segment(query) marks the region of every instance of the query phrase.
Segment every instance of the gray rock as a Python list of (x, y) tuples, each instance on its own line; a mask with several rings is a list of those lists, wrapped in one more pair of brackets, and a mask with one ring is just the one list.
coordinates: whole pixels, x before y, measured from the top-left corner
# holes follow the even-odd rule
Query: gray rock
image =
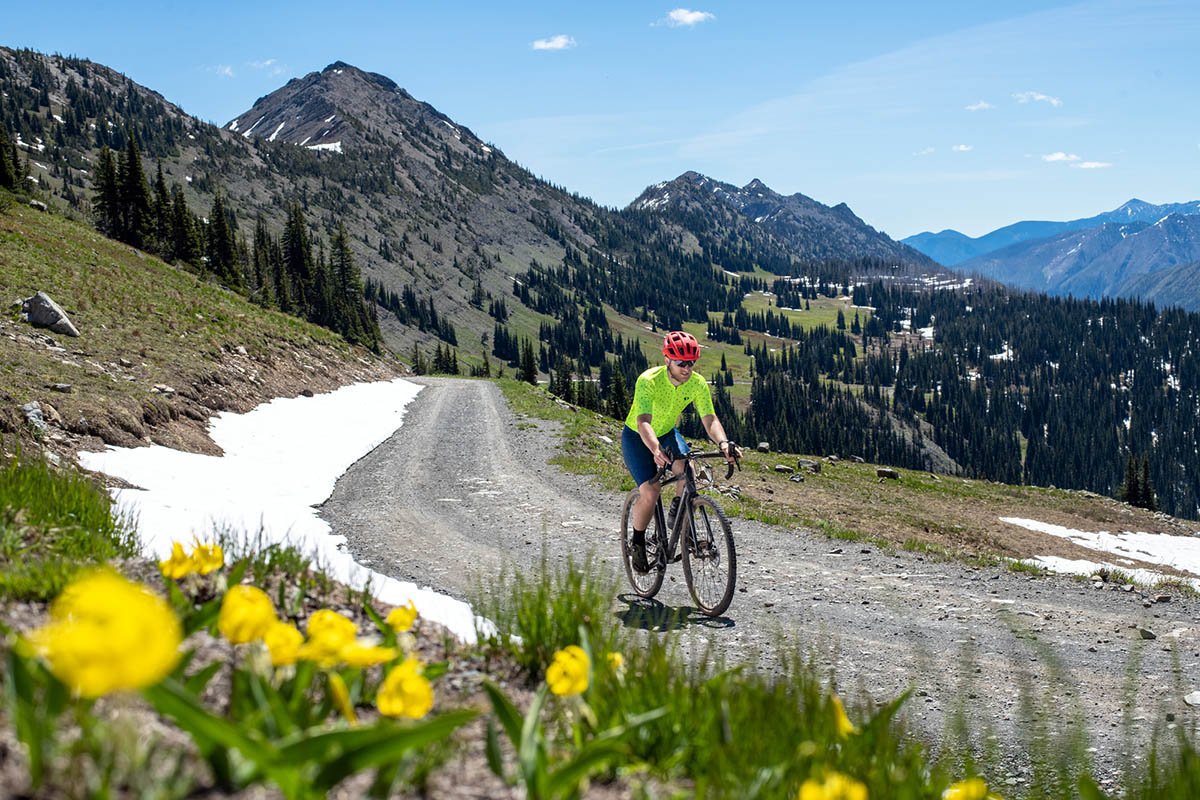
[(22, 411), (28, 424), (32, 426), (38, 433), (44, 433), (48, 431), (48, 426), (45, 420), (40, 404), (36, 401), (32, 401), (22, 406)]
[(793, 482), (804, 482), (804, 476), (798, 473), (790, 476), (789, 480)]
[(881, 467), (876, 470), (877, 477), (895, 480), (900, 480), (900, 475), (897, 470), (891, 468)]
[(67, 383), (56, 383), (54, 384), (50, 384), (48, 388), (54, 391), (65, 393), (70, 393), (73, 389), (72, 385)]
[(43, 292), (39, 291), (34, 295), (24, 300), (22, 304), (22, 312), (26, 320), (34, 326), (48, 328), (57, 333), (74, 337), (79, 337), (80, 333), (60, 306)]
[(1151, 631), (1147, 628), (1139, 627), (1138, 632), (1143, 640), (1152, 640), (1157, 638), (1156, 634)]
[(768, 442), (764, 441), (757, 444), (756, 450), (761, 453), (770, 453), (770, 446)]
[(807, 459), (799, 459), (797, 463), (797, 469), (810, 471), (817, 474), (821, 473), (821, 466), (820, 462)]
[(123, 357), (119, 358), (119, 363), (122, 367), (126, 368), (130, 368), (133, 366), (133, 362)]
[(779, 473), (788, 474), (792, 473), (794, 471), (792, 467), (783, 464), (779, 464), (774, 467), (775, 472)]
[(608, 445), (612, 445), (615, 441), (609, 437), (605, 435), (598, 435), (598, 439), (603, 443)]
[(860, 464), (865, 463), (865, 459), (859, 456), (853, 456), (852, 459), (854, 463), (858, 463)]
[(48, 211), (48, 205), (44, 202), (32, 199), (28, 202), (30, 206), (36, 209), (44, 212)]
[(1200, 706), (1200, 691), (1196, 691), (1184, 696), (1183, 701), (1190, 706)]
[(236, 349), (236, 351), (239, 355), (246, 356), (248, 355), (248, 352), (244, 346), (239, 345)]

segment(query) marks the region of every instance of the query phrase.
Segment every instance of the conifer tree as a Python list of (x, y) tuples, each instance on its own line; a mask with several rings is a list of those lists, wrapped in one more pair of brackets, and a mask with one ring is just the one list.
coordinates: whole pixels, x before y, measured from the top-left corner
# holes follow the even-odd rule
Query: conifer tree
[(1142, 498), (1142, 492), (1139, 479), (1137, 459), (1131, 453), (1127, 458), (1124, 481), (1118, 490), (1117, 499), (1138, 507)]
[(120, 158), (117, 172), (119, 215), (120, 222), (117, 238), (135, 247), (144, 249), (153, 233), (154, 223), (152, 198), (142, 165), (136, 136), (131, 129), (128, 133), (126, 147)]
[(620, 369), (615, 369), (611, 388), (608, 396), (606, 412), (608, 416), (618, 419), (623, 419), (628, 415), (630, 402), (627, 392), (624, 376)]
[(525, 339), (522, 346), (520, 365), (520, 380), (536, 386), (538, 370), (532, 344), (529, 339)]
[(1139, 483), (1140, 497), (1137, 505), (1150, 511), (1157, 511), (1157, 503), (1155, 493), (1150, 476), (1150, 468), (1148, 454), (1143, 454), (1141, 466), (1141, 473)]
[(93, 205), (97, 226), (102, 233), (113, 238), (119, 238), (121, 226), (121, 213), (117, 171), (112, 151), (105, 145), (101, 150), (93, 184), (94, 188)]
[(0, 125), (0, 189), (15, 190), (17, 182), (16, 164), (12, 162), (9, 141), (4, 127)]
[(237, 289), (243, 288), (243, 284), (233, 227), (230, 222), (230, 213), (227, 209), (221, 191), (215, 192), (209, 220), (207, 242), (208, 267), (225, 286)]

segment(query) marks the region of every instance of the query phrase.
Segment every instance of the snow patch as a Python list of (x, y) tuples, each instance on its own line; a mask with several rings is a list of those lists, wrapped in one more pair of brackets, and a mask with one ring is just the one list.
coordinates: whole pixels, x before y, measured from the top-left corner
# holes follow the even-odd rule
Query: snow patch
[(307, 149), (320, 150), (326, 150), (335, 152), (340, 154), (343, 153), (342, 145), (341, 141), (330, 143), (326, 143), (311, 145), (307, 145)]
[(246, 414), (223, 413), (210, 420), (209, 433), (225, 454), (220, 458), (157, 447), (109, 448), (101, 453), (80, 452), (79, 461), (86, 468), (121, 477), (142, 489), (112, 489), (119, 506), (137, 514), (139, 533), (147, 556), (167, 558), (173, 542), (191, 543), (197, 534), (206, 537), (218, 529), (298, 547), (324, 565), (331, 576), (359, 590), (369, 584), (379, 601), (399, 605), (412, 601), (423, 616), (447, 626), (456, 636), (473, 643), (479, 621), (466, 603), (371, 571), (356, 563), (345, 550), (345, 537), (334, 535), (312, 507), (328, 498), (340, 474), (400, 428), (408, 405), (423, 387), (401, 379), (351, 385), (316, 397), (279, 398), (263, 404)]
[(280, 123), (273, 133), (268, 137), (268, 141), (271, 142), (275, 141), (279, 133), (285, 125), (287, 123)]
[[(1200, 536), (1182, 536), (1141, 532), (1129, 532), (1111, 533), (1106, 531), (1088, 532), (1030, 519), (1001, 517), (1000, 521), (1068, 540), (1099, 553), (1166, 566), (1191, 575), (1187, 580), (1195, 588), (1200, 589)], [(1102, 566), (1114, 566), (1103, 562), (1078, 561), (1046, 556), (1038, 556), (1030, 560), (1045, 565), (1052, 569), (1079, 574), (1090, 574)], [(1151, 584), (1174, 576), (1149, 570), (1130, 570), (1117, 566), (1125, 571), (1133, 573), (1135, 581)]]
[(254, 129), (260, 123), (265, 119), (265, 115), (257, 120), (253, 125), (242, 134), (245, 138), (249, 138), (251, 133)]

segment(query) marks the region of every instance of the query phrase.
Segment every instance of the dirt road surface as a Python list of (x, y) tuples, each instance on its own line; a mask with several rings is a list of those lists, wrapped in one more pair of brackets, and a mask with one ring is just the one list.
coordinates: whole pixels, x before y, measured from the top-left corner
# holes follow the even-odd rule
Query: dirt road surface
[[(731, 664), (755, 662), (769, 669), (781, 647), (803, 647), (851, 700), (885, 702), (909, 687), (914, 691), (904, 710), (909, 725), (936, 746), (959, 712), (974, 746), (998, 748), (1008, 784), (1016, 789), (1031, 779), (1028, 732), (1055, 740), (1085, 730), (1095, 773), (1104, 783), (1118, 782), (1127, 756), (1140, 757), (1155, 726), (1196, 728), (1200, 714), (1180, 698), (1200, 688), (1200, 601), (1190, 596), (1149, 604), (1141, 592), (1099, 588), (1067, 577), (1037, 577), (994, 568), (978, 568), (826, 537), (808, 529), (782, 529), (735, 518), (739, 587), (727, 616), (711, 621), (694, 612), (679, 565), (671, 565), (657, 603), (648, 604), (625, 592), (614, 599), (614, 614), (648, 637), (679, 608), (686, 651), (700, 652), (713, 643)], [(621, 570), (617, 529), (621, 497), (548, 464), (558, 440), (553, 424), (514, 416), (496, 385), (483, 381), (427, 378), (400, 431), (347, 471), (320, 512), (362, 565), (466, 600), (503, 565), (535, 571), (544, 552), (552, 561), (591, 554), (615, 572)]]

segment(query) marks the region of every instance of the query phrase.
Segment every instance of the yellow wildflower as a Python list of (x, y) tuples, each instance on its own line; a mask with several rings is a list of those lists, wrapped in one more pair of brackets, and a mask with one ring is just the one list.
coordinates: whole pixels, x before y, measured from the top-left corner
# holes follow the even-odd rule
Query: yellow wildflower
[(334, 705), (343, 716), (352, 724), (357, 724), (357, 717), (353, 706), (350, 701), (349, 691), (342, 677), (336, 673), (329, 673), (328, 678), (328, 684), (332, 701)]
[(624, 665), (624, 659), (622, 654), (618, 652), (609, 652), (607, 655), (607, 660), (609, 668), (614, 672), (620, 670)]
[(805, 781), (801, 788), (798, 796), (800, 800), (868, 800), (868, 791), (864, 784), (843, 774), (836, 772), (832, 772), (826, 776), (823, 783), (811, 778)]
[(98, 570), (78, 578), (64, 590), (51, 606), (50, 623), (29, 633), (27, 640), (35, 652), (47, 662), (51, 671), (78, 696), (93, 698), (118, 690), (145, 688), (155, 684), (172, 671), (178, 661), (182, 630), (178, 619), (165, 601), (141, 585), (133, 583), (109, 570)]
[(432, 687), (423, 674), (423, 665), (414, 658), (408, 658), (389, 673), (378, 691), (377, 704), (379, 711), (386, 716), (419, 719), (426, 715), (432, 708), (434, 697)]
[(340, 660), (347, 665), (353, 667), (366, 668), (377, 664), (386, 663), (396, 658), (396, 649), (378, 646), (366, 640), (361, 640), (352, 643), (341, 650)]
[(260, 589), (247, 585), (238, 585), (229, 589), (224, 597), (218, 617), (218, 629), (229, 641), (235, 644), (247, 643), (262, 638), (276, 618), (273, 606), (269, 597)]
[(1001, 800), (997, 795), (989, 793), (987, 784), (982, 778), (972, 777), (954, 784), (944, 791), (942, 796), (943, 800)]
[(357, 631), (355, 623), (343, 615), (328, 609), (320, 609), (310, 617), (307, 625), (308, 639), (301, 647), (298, 654), (299, 658), (316, 662), (325, 667), (333, 666), (340, 660), (343, 650), (354, 643)]
[(552, 692), (557, 695), (566, 696), (580, 694), (588, 688), (590, 661), (585, 651), (577, 645), (571, 645), (554, 653), (553, 661), (546, 671), (546, 680)]
[(195, 569), (199, 574), (204, 575), (219, 569), (224, 565), (223, 550), (218, 544), (207, 545), (197, 542), (191, 556)]
[(411, 599), (407, 606), (401, 606), (394, 609), (389, 613), (386, 619), (387, 624), (393, 628), (396, 632), (403, 632), (409, 630), (418, 615), (418, 613)]
[(273, 666), (284, 666), (293, 664), (297, 661), (299, 648), (303, 640), (303, 636), (294, 624), (277, 621), (269, 625), (262, 638), (270, 653)]
[(192, 556), (186, 554), (182, 543), (174, 542), (172, 549), (172, 553), (169, 559), (159, 562), (160, 569), (166, 578), (179, 579), (197, 570), (197, 565)]
[(840, 698), (835, 695), (832, 698), (837, 736), (844, 738), (851, 734), (857, 733), (857, 729), (851, 722), (848, 717), (843, 704)]

